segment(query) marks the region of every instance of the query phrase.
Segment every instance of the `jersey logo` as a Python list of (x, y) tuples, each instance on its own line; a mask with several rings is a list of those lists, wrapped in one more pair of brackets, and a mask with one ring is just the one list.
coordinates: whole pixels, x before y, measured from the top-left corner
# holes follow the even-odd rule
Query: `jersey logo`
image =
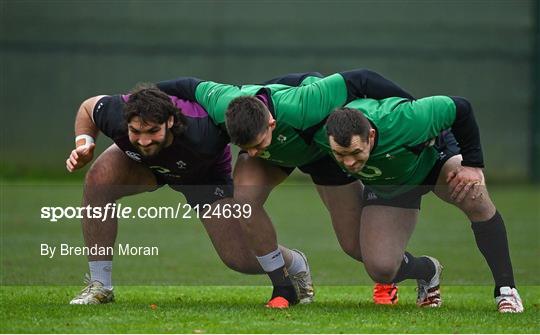
[(390, 160), (395, 158), (395, 156), (391, 155), (388, 153), (385, 155), (385, 159), (386, 158)]
[(363, 169), (358, 173), (359, 175), (365, 178), (371, 178), (378, 177), (382, 175), (382, 171), (378, 168), (374, 166), (365, 165)]
[(149, 168), (153, 170), (154, 170), (159, 173), (164, 174), (171, 172), (170, 170), (164, 167), (158, 166), (150, 166)]
[(186, 169), (187, 165), (184, 161), (180, 160), (177, 162), (176, 163), (178, 168), (181, 169)]
[(125, 151), (125, 154), (130, 158), (136, 161), (140, 162), (142, 159), (140, 155), (140, 154), (130, 151)]
[(104, 105), (103, 102), (100, 102), (96, 108), (95, 112), (97, 112), (95, 113), (99, 112)]
[(261, 152), (259, 155), (260, 158), (265, 159), (269, 159), (271, 156), (270, 152), (269, 152), (265, 150), (266, 151)]
[(372, 201), (378, 199), (377, 195), (373, 192), (368, 192), (367, 195), (366, 200), (368, 201)]
[(281, 133), (278, 137), (277, 135), (277, 139), (280, 143), (284, 143), (287, 139), (287, 137), (282, 134)]

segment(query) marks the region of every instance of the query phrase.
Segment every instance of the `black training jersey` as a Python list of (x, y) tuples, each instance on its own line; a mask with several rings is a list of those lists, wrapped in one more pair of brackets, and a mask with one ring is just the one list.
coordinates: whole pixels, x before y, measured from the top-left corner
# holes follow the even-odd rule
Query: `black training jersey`
[(227, 134), (214, 124), (204, 109), (198, 104), (171, 96), (171, 100), (187, 119), (187, 124), (183, 133), (179, 136), (175, 135), (171, 145), (162, 149), (158, 154), (152, 157), (146, 157), (140, 154), (136, 147), (129, 141), (127, 124), (123, 117), (123, 107), (128, 99), (129, 95), (115, 95), (102, 97), (96, 104), (93, 111), (93, 118), (96, 125), (105, 135), (112, 139), (117, 146), (131, 159), (147, 166), (157, 175), (168, 184), (182, 184), (186, 185), (201, 184), (208, 181), (222, 180), (224, 175), (231, 175), (231, 157)]

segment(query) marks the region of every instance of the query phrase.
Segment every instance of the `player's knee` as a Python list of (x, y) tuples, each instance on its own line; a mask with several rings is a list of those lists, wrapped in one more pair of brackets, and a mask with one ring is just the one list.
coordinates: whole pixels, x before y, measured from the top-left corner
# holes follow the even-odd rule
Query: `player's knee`
[(399, 264), (395, 262), (386, 262), (382, 261), (376, 263), (370, 264), (366, 264), (366, 270), (371, 278), (376, 282), (381, 283), (391, 283), (396, 276), (399, 269)]
[(235, 185), (234, 196), (234, 200), (239, 203), (243, 204), (248, 203), (255, 207), (259, 206), (259, 208), (263, 206), (266, 199), (265, 194), (257, 190), (258, 186), (244, 186), (236, 187)]
[(344, 240), (346, 241), (340, 240), (339, 242), (342, 249), (345, 253), (354, 259), (359, 261), (361, 262), (362, 260), (360, 246), (358, 242), (351, 239), (352, 240)]
[(495, 210), (494, 206), (489, 199), (466, 199), (458, 205), (461, 210), (465, 213), (470, 220), (475, 221), (483, 221), (487, 220), (492, 217)]
[(95, 164), (90, 168), (86, 174), (85, 179), (85, 185), (90, 186), (102, 185), (105, 184), (105, 179), (104, 177), (105, 173), (105, 169), (99, 164)]
[(107, 198), (107, 200), (117, 200), (115, 194), (119, 193), (113, 189), (113, 183), (108, 177), (108, 168), (100, 164), (94, 164), (88, 171), (85, 177), (84, 189), (85, 199), (93, 199), (98, 198), (102, 199)]

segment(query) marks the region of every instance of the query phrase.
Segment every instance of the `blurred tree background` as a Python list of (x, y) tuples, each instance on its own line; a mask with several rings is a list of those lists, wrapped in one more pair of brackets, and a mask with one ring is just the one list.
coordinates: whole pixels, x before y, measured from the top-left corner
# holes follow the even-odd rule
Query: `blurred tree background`
[[(326, 74), (354, 68), (370, 68), (395, 81), (418, 97), (440, 94), (465, 96), (472, 102), (481, 128), (488, 178), (500, 181), (526, 181), (539, 178), (539, 135), (538, 4), (536, 0), (474, 1), (134, 1), (28, 1), (2, 0), (0, 25), (1, 89), (1, 175), (5, 178), (29, 176), (52, 177), (65, 175), (65, 159), (73, 147), (73, 121), (79, 104), (89, 96), (126, 92), (138, 82), (152, 82), (182, 76), (191, 76), (232, 83), (257, 83), (288, 72), (317, 71)], [(101, 137), (99, 151), (111, 142)]]

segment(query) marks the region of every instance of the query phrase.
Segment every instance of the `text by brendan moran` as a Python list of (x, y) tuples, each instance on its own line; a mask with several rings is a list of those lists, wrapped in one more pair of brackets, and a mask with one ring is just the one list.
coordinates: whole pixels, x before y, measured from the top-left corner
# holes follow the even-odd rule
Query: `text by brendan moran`
[(56, 256), (112, 256), (116, 255), (123, 256), (155, 256), (159, 255), (159, 248), (156, 246), (135, 246), (128, 244), (119, 244), (115, 247), (107, 247), (95, 245), (90, 247), (84, 246), (70, 246), (69, 244), (63, 243), (56, 246), (42, 243), (40, 246), (40, 255), (52, 258)]

